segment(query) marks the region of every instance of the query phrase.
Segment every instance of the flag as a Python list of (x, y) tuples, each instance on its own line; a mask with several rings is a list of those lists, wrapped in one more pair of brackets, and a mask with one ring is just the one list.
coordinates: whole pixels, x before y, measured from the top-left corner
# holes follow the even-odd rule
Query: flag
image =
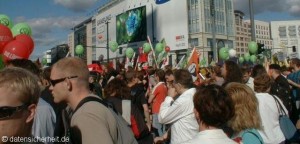
[(134, 61), (136, 53), (134, 51), (134, 53), (131, 59), (131, 62), (134, 66)]
[(196, 49), (195, 47), (192, 51), (192, 53), (190, 55), (188, 60), (187, 61), (187, 67), (190, 73), (192, 74), (194, 82), (196, 80), (199, 72), (199, 54), (196, 50)]
[(202, 60), (200, 62), (200, 66), (205, 67), (206, 67), (207, 61), (205, 57), (203, 56)]
[(146, 52), (145, 54), (142, 47), (139, 47), (139, 54), (138, 59), (138, 63), (144, 63), (148, 61), (148, 55)]
[(153, 57), (153, 53), (152, 55), (153, 51), (150, 51), (148, 55), (148, 59), (147, 57), (148, 61), (148, 66), (153, 66), (154, 58)]
[(168, 52), (167, 54), (164, 50), (163, 52), (159, 53), (157, 60), (158, 65), (159, 65), (167, 58), (168, 54)]
[(129, 58), (127, 57), (126, 56), (125, 66), (124, 66), (126, 70), (127, 70), (129, 66), (132, 66), (132, 64)]
[(88, 67), (89, 71), (95, 71), (99, 73), (102, 73), (103, 71), (101, 67), (102, 66), (97, 65), (99, 64), (93, 63), (95, 64), (89, 64)]
[(169, 58), (168, 53), (165, 58), (164, 58), (162, 62), (161, 69), (164, 69), (165, 66), (169, 65)]
[[(156, 58), (155, 52), (152, 45), (151, 40), (149, 36), (147, 36), (148, 41), (150, 45), (152, 51), (153, 59), (152, 59), (155, 63), (158, 68), (158, 64)], [(148, 58), (149, 58), (149, 57), (148, 56)], [(149, 65), (150, 67), (150, 64)]]
[(175, 68), (178, 69), (182, 69), (184, 66), (185, 55), (184, 55), (177, 64)]

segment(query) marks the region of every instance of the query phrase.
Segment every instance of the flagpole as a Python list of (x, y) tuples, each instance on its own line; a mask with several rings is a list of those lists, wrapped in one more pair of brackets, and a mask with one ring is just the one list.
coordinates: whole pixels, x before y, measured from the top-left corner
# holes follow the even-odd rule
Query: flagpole
[(158, 64), (156, 58), (155, 52), (152, 45), (150, 37), (148, 35), (147, 39), (148, 37), (148, 41), (150, 45), (151, 49), (153, 52), (152, 52), (156, 66), (158, 69)]
[(185, 55), (183, 55), (183, 56), (177, 64), (175, 68), (178, 69), (180, 67), (180, 63), (182, 63), (185, 57)]
[(137, 70), (139, 58), (139, 55), (136, 61), (135, 70)]

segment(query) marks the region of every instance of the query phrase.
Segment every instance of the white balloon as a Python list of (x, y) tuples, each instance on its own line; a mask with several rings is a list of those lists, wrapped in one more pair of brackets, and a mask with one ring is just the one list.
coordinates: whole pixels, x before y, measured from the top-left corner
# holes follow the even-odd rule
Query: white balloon
[(234, 49), (230, 49), (229, 52), (229, 56), (231, 57), (235, 57), (236, 55), (236, 50)]

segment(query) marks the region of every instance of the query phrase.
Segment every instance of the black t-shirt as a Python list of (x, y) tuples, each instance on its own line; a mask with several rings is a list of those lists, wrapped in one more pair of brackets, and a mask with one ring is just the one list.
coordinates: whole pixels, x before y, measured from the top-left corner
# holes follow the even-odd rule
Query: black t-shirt
[(112, 103), (117, 112), (120, 112), (118, 113), (122, 114), (122, 99), (117, 97), (108, 96), (107, 99), (106, 97), (107, 102)]
[(275, 80), (275, 81), (271, 86), (270, 94), (271, 92), (271, 94), (275, 94), (277, 93), (277, 89), (278, 85), (281, 85), (279, 86), (287, 90), (290, 90), (289, 84), (286, 78), (281, 75), (279, 75)]
[(143, 104), (147, 104), (147, 100), (145, 96), (145, 92), (143, 84), (141, 83), (142, 84), (137, 84), (132, 87), (131, 87), (132, 103), (137, 106), (137, 107), (140, 111), (143, 116), (145, 117), (144, 114)]

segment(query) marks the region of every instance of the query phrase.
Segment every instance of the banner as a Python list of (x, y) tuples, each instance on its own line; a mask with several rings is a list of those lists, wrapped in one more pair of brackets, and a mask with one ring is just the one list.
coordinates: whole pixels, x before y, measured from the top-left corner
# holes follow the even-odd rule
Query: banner
[(196, 80), (199, 72), (199, 54), (196, 50), (196, 49), (195, 47), (192, 51), (192, 53), (191, 53), (189, 58), (187, 62), (187, 67), (190, 73), (192, 74), (194, 82)]

